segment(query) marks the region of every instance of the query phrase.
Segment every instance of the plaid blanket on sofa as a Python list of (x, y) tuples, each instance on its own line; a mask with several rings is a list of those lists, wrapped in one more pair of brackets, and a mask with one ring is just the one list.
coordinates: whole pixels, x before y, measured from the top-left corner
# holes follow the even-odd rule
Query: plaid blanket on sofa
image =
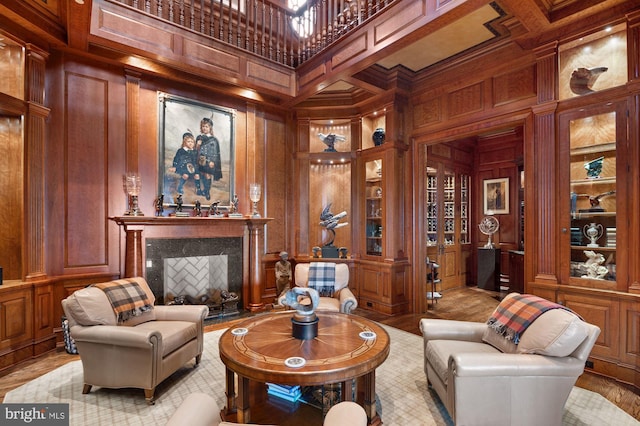
[(327, 297), (332, 297), (334, 293), (335, 279), (335, 268), (336, 264), (331, 262), (311, 262), (309, 268), (308, 287), (316, 290), (320, 296)]
[(572, 312), (571, 310), (561, 305), (533, 295), (525, 294), (523, 295), (515, 295), (502, 301), (495, 310), (487, 323), (491, 328), (508, 340), (512, 340), (515, 345), (519, 344), (520, 337), (531, 323), (543, 313), (551, 309), (564, 309)]
[(150, 300), (145, 292), (138, 283), (133, 280), (122, 279), (116, 281), (94, 284), (95, 287), (100, 289), (104, 292), (111, 304), (116, 315), (118, 323), (123, 323), (131, 318), (153, 309)]

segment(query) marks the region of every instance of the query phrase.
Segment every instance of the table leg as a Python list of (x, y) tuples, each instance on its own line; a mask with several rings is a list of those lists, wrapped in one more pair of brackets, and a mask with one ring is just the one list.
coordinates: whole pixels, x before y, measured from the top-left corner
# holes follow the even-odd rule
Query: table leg
[(375, 370), (374, 370), (358, 378), (357, 389), (358, 394), (357, 397), (357, 402), (363, 406), (367, 415), (368, 421), (368, 425), (373, 426), (381, 425), (382, 421), (376, 411), (375, 388)]
[(230, 369), (226, 367), (226, 406), (223, 412), (225, 418), (230, 415), (236, 413), (236, 401), (235, 378), (235, 373)]
[(236, 400), (237, 408), (237, 423), (250, 423), (250, 415), (249, 398), (250, 394), (249, 385), (249, 379), (241, 376), (238, 376), (238, 396)]
[(348, 380), (343, 382), (342, 381), (341, 401), (353, 401), (353, 380)]

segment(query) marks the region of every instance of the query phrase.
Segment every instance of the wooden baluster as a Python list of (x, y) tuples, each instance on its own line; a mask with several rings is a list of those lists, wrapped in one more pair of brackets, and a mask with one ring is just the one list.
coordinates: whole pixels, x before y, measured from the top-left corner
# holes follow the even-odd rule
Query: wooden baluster
[(205, 34), (205, 0), (201, 0), (200, 3), (200, 33)]
[(270, 3), (269, 8), (269, 26), (268, 41), (269, 59), (273, 60), (274, 59), (273, 52), (273, 7)]
[(168, 1), (169, 5), (169, 21), (174, 22), (174, 9), (173, 4), (174, 6), (174, 1), (172, 0), (170, 0)]
[(145, 0), (145, 11), (146, 13), (150, 13), (151, 9), (151, 7), (150, 0)]
[(245, 39), (245, 50), (249, 50), (250, 48), (250, 17), (252, 4), (251, 6), (251, 0), (247, 0), (246, 7), (246, 14), (245, 34), (246, 32)]
[(258, 4), (257, 0), (254, 3), (254, 14), (253, 19), (254, 17), (254, 21), (253, 42), (254, 40), (253, 47), (253, 52), (257, 54), (257, 48), (258, 36), (257, 32)]
[(266, 5), (264, 1), (262, 3), (262, 13), (261, 38), (260, 36), (261, 42), (261, 56), (265, 57), (266, 55)]
[(218, 39), (220, 40), (224, 40), (224, 0), (219, 0), (219, 6), (220, 4), (219, 13), (219, 34)]
[(233, 36), (233, 15), (232, 13), (233, 9), (232, 4), (232, 0), (229, 0), (229, 4), (228, 25), (228, 36), (227, 40), (229, 44), (232, 44)]
[(179, 22), (181, 26), (184, 26), (184, 0), (179, 0)]
[[(241, 13), (241, 6), (240, 2), (244, 2), (244, 0), (238, 0), (237, 21), (236, 33), (237, 37), (236, 38), (236, 47), (241, 48), (242, 48), (242, 39), (243, 29), (242, 25), (243, 25), (242, 17), (244, 16), (246, 20), (246, 13)], [(243, 9), (246, 11), (246, 8)]]
[(195, 30), (195, 7), (194, 3), (196, 3), (192, 0), (190, 2), (190, 28), (191, 30)]
[(138, 5), (138, 0), (134, 0), (132, 6), (136, 9), (138, 9), (139, 3)]
[(211, 37), (215, 37), (214, 20), (215, 16), (214, 11), (214, 0), (210, 0), (209, 13), (210, 17), (209, 34)]
[(163, 8), (162, 6), (163, 0), (158, 0), (157, 2), (156, 15), (157, 17), (162, 18), (162, 14)]

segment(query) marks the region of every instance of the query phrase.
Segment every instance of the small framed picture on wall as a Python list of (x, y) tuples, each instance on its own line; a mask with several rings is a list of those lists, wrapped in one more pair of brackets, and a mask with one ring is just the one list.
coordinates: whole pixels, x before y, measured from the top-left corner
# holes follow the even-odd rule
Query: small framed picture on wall
[(484, 215), (499, 214), (509, 214), (509, 178), (498, 178), (496, 179), (490, 179), (484, 180), (483, 200), (484, 204)]

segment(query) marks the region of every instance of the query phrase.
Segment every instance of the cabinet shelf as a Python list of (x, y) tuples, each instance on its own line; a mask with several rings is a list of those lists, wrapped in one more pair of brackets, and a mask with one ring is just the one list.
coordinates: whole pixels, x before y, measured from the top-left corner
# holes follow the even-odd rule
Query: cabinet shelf
[(610, 143), (607, 143), (594, 145), (583, 147), (574, 148), (570, 150), (570, 155), (573, 156), (585, 155), (601, 153), (615, 151), (616, 149), (616, 145), (615, 141)]
[(572, 245), (571, 248), (573, 250), (582, 250), (580, 251), (587, 250), (599, 251), (610, 252), (614, 252), (616, 251), (616, 247), (601, 247), (603, 246), (598, 247), (578, 246)]
[(592, 184), (609, 184), (616, 183), (616, 177), (603, 177), (605, 178), (588, 179), (584, 179), (572, 180), (571, 182), (571, 186), (579, 185)]
[(573, 212), (572, 215), (572, 219), (584, 219), (597, 218), (612, 217), (616, 217), (617, 213), (618, 212)]

